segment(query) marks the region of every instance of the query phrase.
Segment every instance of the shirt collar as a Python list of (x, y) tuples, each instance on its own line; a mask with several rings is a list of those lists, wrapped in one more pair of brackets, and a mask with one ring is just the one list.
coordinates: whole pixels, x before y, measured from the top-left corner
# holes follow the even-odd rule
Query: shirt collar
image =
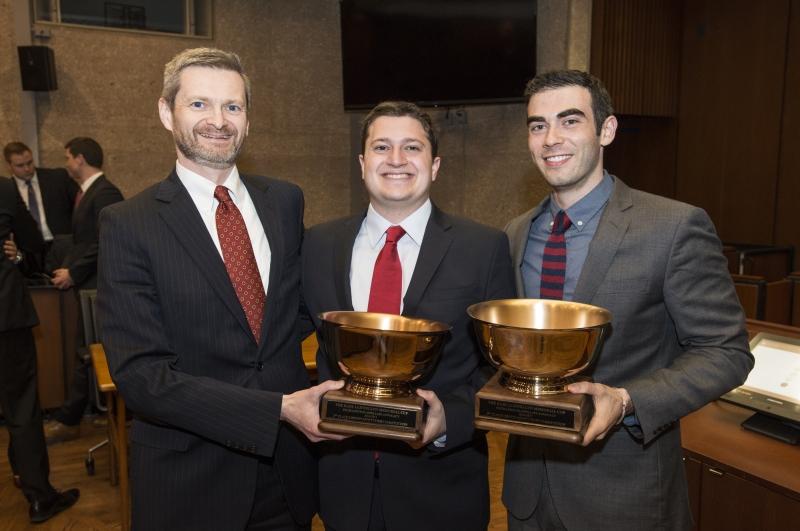
[[(612, 177), (604, 170), (603, 178), (600, 183), (593, 188), (590, 192), (566, 210), (566, 212), (574, 228), (579, 231), (583, 230), (587, 223), (599, 213), (608, 201), (614, 188), (614, 182)], [(551, 195), (548, 208), (551, 214), (553, 220), (560, 209), (555, 201), (553, 200)], [(547, 224), (546, 229), (549, 233), (552, 222)]]
[(395, 224), (387, 220), (376, 211), (370, 203), (366, 216), (365, 225), (369, 243), (373, 248), (377, 246), (387, 229), (392, 226), (397, 225), (402, 226), (408, 236), (420, 247), (432, 210), (432, 205), (429, 199), (415, 211), (399, 223)]
[(30, 180), (28, 181), (25, 180), (14, 176), (13, 177), (17, 184), (19, 188), (26, 187), (28, 182), (30, 182), (32, 186), (33, 185), (38, 184), (38, 176), (36, 172), (34, 172), (34, 173)]
[(99, 177), (103, 175), (103, 171), (101, 171), (94, 174), (85, 180), (80, 186), (83, 193), (86, 193), (91, 186)]
[[(209, 205), (213, 206), (215, 200), (214, 194), (217, 184), (193, 171), (183, 166), (176, 160), (176, 173), (179, 179), (189, 192), (191, 196), (209, 201)], [(243, 193), (243, 184), (238, 172), (238, 168), (234, 165), (230, 173), (222, 185), (227, 188), (234, 203), (237, 205)]]

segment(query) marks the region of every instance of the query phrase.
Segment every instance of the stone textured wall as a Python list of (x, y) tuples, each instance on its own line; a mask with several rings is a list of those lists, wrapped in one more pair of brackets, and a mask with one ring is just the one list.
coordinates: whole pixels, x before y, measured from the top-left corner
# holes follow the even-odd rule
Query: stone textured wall
[[(0, 0), (0, 142), (4, 145), (7, 139), (15, 138), (21, 126), (20, 105), (21, 85), (13, 24), (12, 7), (13, 0)], [(0, 168), (0, 175), (5, 175), (7, 171), (3, 164)], [(0, 163), (4, 162), (0, 157)]]
[[(221, 0), (214, 3), (213, 39), (186, 38), (42, 24), (36, 26), (52, 33), (47, 44), (55, 50), (59, 87), (58, 91), (36, 94), (41, 166), (63, 165), (63, 143), (76, 135), (96, 137), (106, 152), (105, 170), (127, 197), (164, 178), (176, 159), (170, 138), (158, 120), (156, 108), (164, 63), (182, 48), (211, 45), (239, 53), (253, 80), (254, 98), (249, 136), (239, 166), (244, 171), (276, 176), (299, 184), (306, 194), (306, 224), (310, 225), (360, 210), (366, 204), (357, 160), (360, 114), (343, 111), (338, 0)], [(443, 108), (431, 111), (440, 132), (442, 167), (433, 191), (434, 200), (445, 209), (499, 227), (541, 199), (549, 190), (532, 164), (526, 145), (525, 106), (521, 104), (466, 106), (467, 124), (452, 124)], [(16, 137), (19, 126), (19, 72), (10, 29), (13, 0), (0, 0), (0, 143)]]

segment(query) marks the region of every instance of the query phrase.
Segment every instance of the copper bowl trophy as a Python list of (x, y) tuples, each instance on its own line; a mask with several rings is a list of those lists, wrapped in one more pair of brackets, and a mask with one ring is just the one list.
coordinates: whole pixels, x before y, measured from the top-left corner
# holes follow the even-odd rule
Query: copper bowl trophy
[(475, 426), (484, 429), (580, 444), (594, 409), (591, 396), (568, 393), (566, 385), (583, 378), (575, 376), (590, 364), (610, 330), (611, 312), (600, 307), (560, 300), (509, 299), (488, 301), (470, 306), (467, 311), (473, 322), (481, 349), (488, 360), (500, 369), (476, 395)]
[(322, 397), (319, 430), (327, 432), (360, 435), (412, 441), (421, 440), (425, 422), (425, 401), (414, 392), (411, 384), (426, 375), (434, 367), (452, 328), (444, 323), (391, 314), (345, 311), (332, 311), (320, 314), (323, 345), (330, 367), (346, 379), (345, 388), (328, 392)]

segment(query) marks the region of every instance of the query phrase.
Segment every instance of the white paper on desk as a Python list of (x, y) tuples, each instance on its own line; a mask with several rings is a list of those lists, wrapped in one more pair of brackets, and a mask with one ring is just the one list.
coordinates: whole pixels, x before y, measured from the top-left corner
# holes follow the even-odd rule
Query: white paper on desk
[(787, 344), (765, 339), (760, 342), (752, 349), (755, 359), (755, 365), (743, 386), (779, 399), (800, 402), (800, 349), (797, 345)]

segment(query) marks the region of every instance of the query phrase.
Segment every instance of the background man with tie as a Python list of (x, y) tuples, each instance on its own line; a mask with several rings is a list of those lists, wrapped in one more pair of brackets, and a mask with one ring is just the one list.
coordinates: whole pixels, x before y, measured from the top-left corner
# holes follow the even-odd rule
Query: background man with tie
[(166, 179), (125, 202), (110, 207), (102, 214), (97, 313), (112, 376), (130, 409), (135, 413), (131, 434), (132, 515), (134, 529), (307, 529), (317, 508), (316, 463), (306, 437), (318, 441), (319, 396), (342, 385), (333, 381), (310, 389), (297, 334), (303, 206), (303, 195), (297, 186), (266, 177), (240, 174), (235, 163), (249, 128), (250, 86), (237, 54), (202, 47), (180, 53), (166, 65), (159, 114), (164, 127), (172, 133), (178, 155), (175, 168)]
[(603, 169), (603, 150), (613, 141), (617, 125), (609, 96), (599, 80), (583, 71), (557, 71), (539, 75), (527, 85), (528, 145), (535, 164), (554, 191), (544, 201), (507, 225), (519, 297), (562, 298), (609, 308), (613, 316), (612, 331), (589, 374), (595, 381), (572, 384), (569, 391), (592, 394), (595, 410), (582, 446), (515, 436), (509, 437), (503, 499), (509, 511), (509, 530), (690, 529), (691, 520), (680, 440), (679, 419), (743, 382), (753, 363), (742, 314), (712, 222), (702, 209), (632, 189)]
[[(486, 367), (473, 336), (472, 326), (465, 310), (470, 305), (484, 300), (513, 297), (513, 281), (507, 239), (502, 232), (444, 213), (430, 201), (430, 189), (441, 165), (430, 117), (410, 102), (382, 102), (369, 113), (362, 126), (362, 176), (371, 202), (365, 213), (320, 225), (308, 230), (303, 248), (303, 296), (314, 325), (320, 327), (318, 313), (331, 310), (385, 311), (452, 324), (452, 334), (434, 371), (418, 391), (430, 407), (422, 443), (415, 448), (397, 441), (356, 437), (337, 443), (327, 443), (320, 460), (320, 513), (327, 529), (339, 531), (394, 529), (435, 530), (453, 529), (468, 530), (485, 529), (488, 523), (487, 447), (484, 433), (473, 430), (474, 393), (487, 380)], [(335, 377), (322, 350), (316, 357), (321, 381)]]
[[(95, 289), (96, 285), (100, 213), (108, 206), (124, 200), (120, 190), (107, 178), (102, 170), (103, 160), (103, 149), (94, 139), (86, 137), (76, 137), (65, 144), (66, 167), (69, 174), (80, 187), (75, 197), (75, 206), (73, 211), (71, 244), (65, 254), (60, 267), (54, 270), (52, 283), (61, 290), (73, 289), (77, 298), (80, 289)], [(80, 349), (67, 399), (61, 407), (53, 413), (53, 420), (44, 425), (48, 444), (78, 438), (81, 420), (88, 403), (90, 391), (89, 382), (90, 361), (85, 349)], [(83, 337), (83, 327), (81, 320), (77, 323), (79, 339)]]
[[(68, 235), (72, 233), (72, 214), (78, 187), (63, 168), (48, 169), (35, 167), (31, 150), (22, 142), (10, 142), (3, 148), (3, 155), (11, 174), (28, 209), (37, 224), (45, 242), (45, 260), (43, 264), (48, 272), (59, 265), (66, 245), (70, 242)], [(52, 251), (58, 255), (47, 261), (54, 242), (60, 248)]]

